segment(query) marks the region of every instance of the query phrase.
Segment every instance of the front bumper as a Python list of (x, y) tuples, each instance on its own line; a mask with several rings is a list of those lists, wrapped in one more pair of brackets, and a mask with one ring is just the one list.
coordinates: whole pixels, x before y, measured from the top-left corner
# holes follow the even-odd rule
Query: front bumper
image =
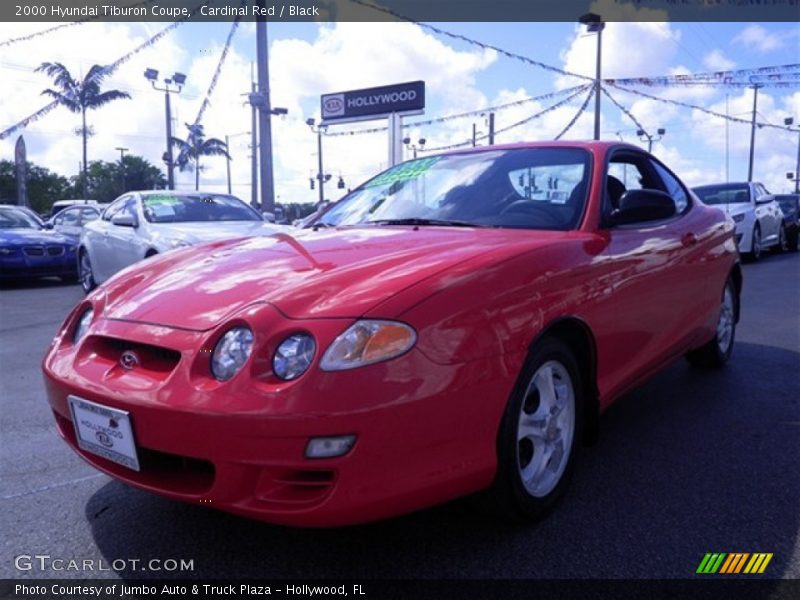
[(0, 256), (0, 278), (32, 278), (56, 276), (61, 277), (76, 277), (78, 272), (76, 252), (66, 252), (59, 256), (26, 256), (21, 250), (10, 256)]
[[(212, 340), (235, 323), (213, 332), (191, 332), (150, 325), (106, 320), (97, 321), (77, 347), (72, 346), (65, 329), (56, 339), (43, 364), (47, 394), (60, 434), (83, 459), (115, 478), (153, 493), (276, 523), (303, 526), (334, 526), (369, 521), (413, 511), (485, 488), (492, 482), (496, 465), (496, 434), (505, 404), (514, 382), (505, 357), (447, 366), (435, 364), (416, 349), (397, 359), (349, 371), (326, 374), (317, 368), (318, 355), (309, 372), (293, 382), (279, 382), (269, 372), (267, 348), (299, 329), (313, 330), (322, 348), (351, 323), (348, 319), (321, 320), (299, 326), (268, 305), (260, 305), (240, 315), (258, 333), (253, 355), (242, 371), (227, 383), (219, 383), (206, 373)], [(141, 466), (139, 473), (78, 448), (67, 402), (69, 394), (130, 413)], [(357, 434), (357, 443), (347, 455), (331, 459), (305, 459), (304, 452), (310, 437)], [(114, 357), (127, 343), (141, 349), (154, 343), (173, 355), (144, 350), (141, 368), (126, 372)], [(260, 341), (258, 331), (271, 332)]]

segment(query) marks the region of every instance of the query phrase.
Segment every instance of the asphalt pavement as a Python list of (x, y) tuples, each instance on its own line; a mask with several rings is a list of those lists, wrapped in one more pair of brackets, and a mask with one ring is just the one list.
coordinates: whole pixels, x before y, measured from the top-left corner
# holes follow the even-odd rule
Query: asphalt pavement
[(566, 499), (546, 520), (535, 526), (514, 527), (498, 522), (467, 499), (384, 522), (333, 530), (304, 530), (273, 526), (153, 496), (115, 481), (86, 465), (58, 438), (44, 392), (40, 369), (41, 358), (64, 316), (83, 295), (79, 287), (46, 282), (0, 286), (0, 470), (0, 578), (67, 577), (175, 577), (176, 572), (138, 571), (135, 563), (116, 571), (17, 570), (17, 556), (40, 554), (110, 565), (116, 560), (193, 560), (194, 570), (179, 575), (206, 579), (229, 577), (285, 578), (691, 578), (706, 552), (769, 552), (775, 554), (763, 577), (800, 579), (800, 254), (767, 256), (761, 263), (745, 265), (742, 316), (732, 360), (723, 371), (699, 372), (680, 360), (617, 403), (603, 416), (598, 444), (584, 450)]

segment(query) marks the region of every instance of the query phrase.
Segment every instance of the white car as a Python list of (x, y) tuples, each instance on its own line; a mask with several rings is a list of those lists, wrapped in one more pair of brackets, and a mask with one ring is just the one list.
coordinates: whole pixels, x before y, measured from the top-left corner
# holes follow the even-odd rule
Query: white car
[(286, 231), (286, 227), (265, 222), (260, 213), (233, 196), (200, 192), (145, 191), (127, 193), (117, 199), (105, 209), (100, 218), (86, 225), (81, 234), (78, 250), (79, 275), (82, 287), (87, 293), (119, 271), (141, 260), (163, 252), (204, 242), (243, 237), (272, 234)]
[(693, 191), (704, 204), (717, 206), (731, 216), (736, 226), (736, 240), (740, 252), (748, 254), (752, 260), (759, 260), (764, 249), (774, 247), (783, 250), (786, 246), (786, 235), (782, 211), (774, 196), (767, 191), (763, 184), (756, 182), (744, 182), (707, 185), (695, 187)]

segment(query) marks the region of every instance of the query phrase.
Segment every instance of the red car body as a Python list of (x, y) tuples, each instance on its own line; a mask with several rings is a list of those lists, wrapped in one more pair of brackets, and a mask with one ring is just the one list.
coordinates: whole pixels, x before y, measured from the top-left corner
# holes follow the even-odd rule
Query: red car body
[[(43, 361), (47, 394), (61, 435), (83, 459), (113, 477), (153, 493), (276, 523), (304, 526), (330, 526), (369, 521), (412, 511), (489, 487), (496, 475), (498, 425), (531, 345), (544, 334), (560, 336), (573, 345), (587, 389), (587, 416), (599, 414), (616, 398), (683, 354), (704, 344), (715, 334), (722, 288), (731, 276), (741, 285), (731, 220), (692, 197), (690, 209), (679, 217), (641, 227), (606, 229), (600, 223), (609, 154), (624, 145), (605, 143), (549, 143), (519, 147), (582, 147), (590, 153), (592, 168), (586, 205), (580, 224), (573, 231), (399, 226), (355, 227), (220, 242), (172, 252), (124, 271), (88, 296), (66, 320)], [(399, 320), (416, 330), (417, 342), (405, 355), (347, 371), (324, 372), (316, 364), (325, 348), (347, 327), (360, 318)], [(136, 471), (78, 448), (67, 398), (70, 394), (130, 413), (142, 470)], [(242, 323), (256, 332), (252, 355), (240, 373), (225, 383), (214, 378), (208, 367), (210, 353), (225, 330)], [(285, 382), (273, 374), (270, 358), (280, 340), (297, 331), (313, 332), (319, 350), (307, 374)], [(356, 434), (356, 444), (344, 457), (305, 459), (304, 451), (312, 436)], [(92, 305), (95, 316), (86, 336), (74, 345), (71, 339), (79, 314)], [(123, 349), (134, 347), (142, 358), (138, 369), (128, 370), (119, 365)]]

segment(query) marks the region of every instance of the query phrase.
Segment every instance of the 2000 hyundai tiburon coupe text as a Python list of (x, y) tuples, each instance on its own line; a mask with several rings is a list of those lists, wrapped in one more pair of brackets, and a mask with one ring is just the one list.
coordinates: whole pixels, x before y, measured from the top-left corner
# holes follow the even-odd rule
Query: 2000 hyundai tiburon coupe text
[(111, 476), (147, 491), (273, 522), (307, 526), (330, 526), (373, 520), (419, 509), (489, 487), (507, 515), (540, 518), (564, 492), (574, 465), (575, 449), (612, 401), (681, 354), (697, 365), (720, 366), (732, 352), (742, 282), (731, 220), (719, 210), (705, 207), (662, 163), (639, 149), (625, 144), (572, 142), (490, 147), (408, 161), (376, 176), (322, 214), (308, 231), (219, 242), (168, 252), (120, 272), (75, 307), (56, 336), (43, 362), (48, 397), (61, 435), (82, 458)]

